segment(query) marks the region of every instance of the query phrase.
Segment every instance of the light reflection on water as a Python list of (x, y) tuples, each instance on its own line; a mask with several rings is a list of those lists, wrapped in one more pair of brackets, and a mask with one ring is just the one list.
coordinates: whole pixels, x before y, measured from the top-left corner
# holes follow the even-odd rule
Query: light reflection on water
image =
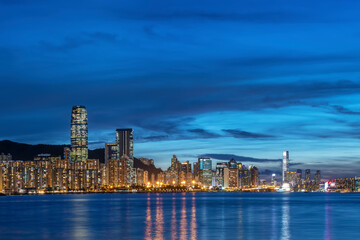
[(291, 239), (289, 227), (290, 225), (289, 207), (289, 201), (288, 197), (284, 197), (283, 199), (282, 208), (282, 231), (281, 239), (283, 240), (287, 240)]
[(72, 199), (71, 202), (72, 204), (72, 208), (76, 210), (73, 213), (74, 217), (70, 218), (71, 222), (72, 237), (75, 239), (88, 239), (89, 235), (88, 237), (89, 231), (87, 230), (88, 222), (87, 224), (88, 218), (87, 214), (88, 210), (84, 204), (82, 203), (86, 201), (86, 199)]
[(194, 193), (162, 194), (109, 194), (75, 195), (18, 196), (0, 197), (0, 239), (96, 239), (181, 239), (189, 239), (193, 240), (202, 239), (284, 239), (323, 239), (327, 240), (340, 239), (360, 239), (360, 232), (357, 228), (360, 224), (360, 194), (291, 194), (269, 193)]

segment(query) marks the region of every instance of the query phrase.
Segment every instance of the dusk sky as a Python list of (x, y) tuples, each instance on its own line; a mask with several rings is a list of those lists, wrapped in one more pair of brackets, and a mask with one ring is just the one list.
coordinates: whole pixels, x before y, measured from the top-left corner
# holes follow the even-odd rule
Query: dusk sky
[(167, 0), (145, 1), (90, 1), (0, 0), (0, 127), (0, 138), (31, 144), (70, 144), (70, 113), (73, 105), (83, 105), (87, 107), (89, 122), (89, 145), (91, 149), (103, 147), (105, 142), (115, 142), (115, 128), (135, 128), (134, 156), (154, 158), (157, 167), (167, 168), (174, 153), (182, 161), (195, 161), (198, 155), (210, 155), (214, 161), (245, 157), (255, 158), (245, 164), (254, 164), (263, 172), (280, 172), (280, 161), (283, 150), (289, 150), (292, 170), (309, 168), (322, 170), (323, 176), (356, 176), (360, 170), (360, 28), (359, 1), (222, 1), (177, 1)]

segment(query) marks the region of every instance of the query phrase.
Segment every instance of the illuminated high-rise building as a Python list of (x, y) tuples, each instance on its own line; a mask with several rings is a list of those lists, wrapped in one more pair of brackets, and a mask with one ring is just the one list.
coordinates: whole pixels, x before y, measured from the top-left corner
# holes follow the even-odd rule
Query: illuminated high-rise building
[(202, 186), (208, 187), (212, 186), (212, 160), (209, 158), (205, 158), (199, 157), (201, 158), (198, 158), (200, 174), (200, 182), (204, 185)]
[(177, 155), (173, 155), (173, 158), (171, 160), (171, 169), (177, 171), (179, 170), (180, 163), (179, 162), (176, 156)]
[(288, 171), (289, 161), (289, 152), (287, 151), (283, 151), (283, 155), (282, 168), (282, 182), (284, 183), (286, 180), (286, 172)]
[(117, 157), (117, 153), (118, 147), (117, 143), (105, 143), (105, 165), (108, 166), (108, 163), (110, 159), (118, 159)]
[(118, 154), (117, 158), (119, 159), (126, 156), (127, 157), (131, 159), (133, 159), (133, 129), (117, 129), (116, 132), (116, 142), (118, 146)]
[(228, 163), (226, 162), (218, 162), (220, 163), (216, 163), (216, 180), (215, 185), (218, 186), (222, 186), (223, 188), (224, 184), (224, 169), (228, 167)]
[(276, 178), (276, 174), (274, 173), (273, 172), (271, 179), (271, 185), (276, 186), (277, 184)]
[(320, 170), (317, 170), (315, 174), (315, 178), (314, 176), (315, 180), (315, 183), (318, 187), (321, 181), (321, 174)]
[(310, 183), (311, 179), (311, 170), (310, 169), (306, 169), (305, 172), (305, 181), (306, 183)]
[(88, 121), (86, 108), (83, 106), (75, 106), (72, 108), (71, 123), (71, 162), (85, 162), (88, 158)]

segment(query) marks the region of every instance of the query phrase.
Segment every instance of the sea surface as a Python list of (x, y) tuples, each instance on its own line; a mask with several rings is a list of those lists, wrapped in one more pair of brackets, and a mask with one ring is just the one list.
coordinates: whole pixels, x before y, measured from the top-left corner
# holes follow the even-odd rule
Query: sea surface
[(11, 196), (0, 197), (0, 239), (97, 239), (242, 239), (339, 239), (360, 239), (360, 194), (354, 193), (345, 194), (337, 193), (150, 193), (130, 193), (128, 194), (79, 194), (57, 195)]

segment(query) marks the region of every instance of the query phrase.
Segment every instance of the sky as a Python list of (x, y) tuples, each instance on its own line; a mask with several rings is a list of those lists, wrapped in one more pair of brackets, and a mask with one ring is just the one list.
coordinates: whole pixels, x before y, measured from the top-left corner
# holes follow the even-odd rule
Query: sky
[(134, 128), (134, 156), (154, 158), (157, 167), (167, 168), (174, 153), (182, 161), (196, 161), (198, 156), (210, 156), (215, 161), (227, 161), (233, 158), (258, 167), (263, 174), (280, 173), (280, 161), (283, 149), (290, 152), (290, 170), (310, 168), (314, 171), (320, 169), (324, 178), (360, 175), (360, 28), (359, 1), (283, 1), (255, 1), (175, 0), (90, 1), (0, 0), (0, 138), (31, 144), (70, 144), (70, 116), (73, 105), (85, 105), (88, 111), (89, 125), (89, 147), (93, 149), (103, 147), (105, 142), (115, 142), (115, 128)]

